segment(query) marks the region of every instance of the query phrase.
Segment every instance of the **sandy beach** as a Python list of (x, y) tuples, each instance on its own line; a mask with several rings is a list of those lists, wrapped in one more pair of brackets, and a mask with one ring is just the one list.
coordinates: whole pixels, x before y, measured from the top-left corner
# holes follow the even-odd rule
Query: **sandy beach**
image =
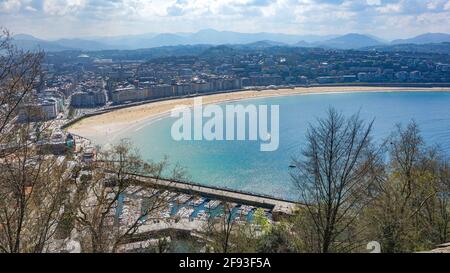
[[(194, 98), (181, 98), (164, 101), (152, 102), (146, 104), (119, 109), (106, 113), (86, 118), (74, 124), (68, 128), (69, 132), (91, 139), (95, 143), (109, 143), (121, 138), (121, 135), (144, 125), (152, 120), (169, 114), (172, 109), (178, 105), (185, 105), (189, 107), (193, 107)], [(278, 89), (258, 91), (244, 91), (201, 96), (204, 104), (211, 104), (250, 99), (270, 97), (296, 95), (332, 93), (365, 92), (423, 92), (450, 91), (450, 88), (422, 88), (400, 87), (345, 87), (318, 87), (287, 89)]]

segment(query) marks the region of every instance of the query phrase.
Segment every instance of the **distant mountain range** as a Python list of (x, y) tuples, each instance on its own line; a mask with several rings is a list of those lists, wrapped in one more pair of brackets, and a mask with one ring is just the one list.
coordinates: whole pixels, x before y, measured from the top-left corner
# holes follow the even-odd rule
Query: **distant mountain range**
[(274, 33), (242, 33), (227, 31), (218, 31), (210, 29), (206, 29), (193, 33), (151, 33), (139, 35), (134, 35), (111, 37), (92, 37), (80, 39), (63, 39), (52, 41), (47, 41), (30, 36), (32, 35), (20, 34), (13, 37), (19, 46), (29, 50), (37, 48), (50, 51), (58, 51), (70, 49), (75, 50), (84, 50), (88, 51), (92, 50), (123, 49), (133, 49), (148, 48), (164, 46), (189, 45), (206, 44), (210, 45), (233, 44), (248, 44), (263, 41), (270, 43), (281, 45), (288, 45), (293, 44), (301, 40), (305, 40), (309, 42), (316, 42), (336, 37), (336, 36), (298, 35), (294, 35)]
[(392, 44), (429, 44), (433, 43), (434, 44), (439, 43), (450, 42), (450, 35), (445, 33), (427, 33), (408, 39), (404, 39), (396, 40), (392, 41)]
[(219, 31), (211, 29), (206, 29), (193, 33), (150, 33), (138, 35), (130, 35), (111, 37), (97, 37), (66, 39), (62, 39), (51, 41), (41, 39), (25, 34), (18, 34), (13, 37), (14, 41), (18, 47), (28, 50), (34, 50), (39, 48), (46, 51), (58, 51), (71, 50), (94, 51), (102, 50), (151, 48), (164, 46), (193, 45), (203, 44), (208, 45), (240, 44), (256, 47), (286, 46), (305, 47), (315, 47), (341, 49), (361, 49), (382, 47), (407, 44), (432, 44), (450, 42), (450, 34), (440, 33), (429, 33), (408, 39), (396, 40), (389, 42), (370, 35), (352, 33), (340, 36), (336, 35), (321, 36), (317, 35), (296, 35), (276, 33), (243, 33), (227, 31)]
[(331, 39), (314, 43), (308, 46), (320, 47), (340, 49), (357, 49), (372, 46), (376, 46), (384, 44), (380, 39), (366, 35), (351, 33)]
[(413, 43), (405, 44), (385, 45), (369, 47), (364, 48), (361, 50), (373, 50), (389, 52), (406, 52), (425, 53), (448, 54), (450, 54), (450, 42), (444, 42), (442, 43), (438, 43), (416, 44), (411, 44)]

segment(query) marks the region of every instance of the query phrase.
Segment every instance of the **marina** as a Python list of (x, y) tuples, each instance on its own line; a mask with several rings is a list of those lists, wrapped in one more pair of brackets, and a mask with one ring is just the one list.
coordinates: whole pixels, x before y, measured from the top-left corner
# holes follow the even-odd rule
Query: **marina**
[[(129, 225), (137, 221), (144, 220), (142, 215), (146, 218), (143, 226), (154, 226), (169, 222), (175, 223), (182, 222), (190, 222), (205, 223), (210, 219), (221, 217), (225, 212), (230, 212), (233, 219), (237, 221), (252, 221), (254, 214), (258, 207), (251, 205), (233, 202), (228, 202), (216, 199), (181, 192), (165, 190), (160, 190), (143, 186), (132, 186), (128, 191), (120, 196), (115, 214), (116, 219), (123, 225)], [(163, 198), (170, 196), (171, 201), (165, 206), (155, 211), (146, 213), (146, 199), (156, 194)], [(273, 217), (273, 209), (267, 208), (260, 208), (265, 216), (271, 221)], [(225, 211), (224, 206), (227, 206)]]
[[(252, 193), (246, 193), (246, 192), (201, 185), (191, 183), (153, 178), (149, 177), (139, 176), (138, 178), (139, 182), (150, 187), (165, 189), (192, 195), (200, 196), (204, 198), (208, 198), (212, 200), (204, 204), (205, 209), (215, 210), (220, 206), (222, 202), (233, 203), (244, 205), (241, 209), (247, 214), (252, 210), (251, 207), (260, 207), (269, 210), (275, 217), (292, 214), (296, 207), (299, 203), (279, 198)], [(178, 199), (187, 202), (190, 198), (183, 194), (182, 197), (178, 197)]]

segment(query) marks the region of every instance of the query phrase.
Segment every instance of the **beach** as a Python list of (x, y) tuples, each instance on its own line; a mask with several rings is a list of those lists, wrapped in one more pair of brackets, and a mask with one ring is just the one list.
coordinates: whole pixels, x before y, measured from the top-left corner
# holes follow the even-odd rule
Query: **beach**
[[(105, 143), (105, 141), (110, 142), (120, 139), (121, 135), (146, 124), (152, 120), (168, 115), (177, 105), (185, 105), (189, 107), (193, 107), (194, 97), (152, 102), (140, 105), (127, 107), (101, 114), (85, 118), (68, 127), (69, 132), (92, 140), (94, 143), (99, 142)], [(259, 91), (252, 90), (208, 95), (201, 96), (203, 105), (259, 98), (296, 95), (335, 93), (360, 92), (429, 92), (450, 91), (450, 88), (422, 88), (400, 87), (350, 87), (340, 86), (338, 87), (300, 87), (292, 89), (271, 89)]]

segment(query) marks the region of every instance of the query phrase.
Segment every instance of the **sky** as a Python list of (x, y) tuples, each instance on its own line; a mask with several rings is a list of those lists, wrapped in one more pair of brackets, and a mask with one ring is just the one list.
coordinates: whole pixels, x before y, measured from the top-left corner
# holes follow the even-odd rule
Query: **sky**
[(356, 33), (371, 34), (386, 39), (405, 38), (428, 32), (441, 32), (450, 33), (450, 0), (0, 0), (0, 26), (6, 27), (15, 34), (24, 33), (33, 35), (40, 38), (49, 39), (97, 36), (112, 36), (147, 33), (180, 32), (193, 32), (207, 28), (243, 32), (271, 32), (295, 34), (314, 34), (318, 35)]

